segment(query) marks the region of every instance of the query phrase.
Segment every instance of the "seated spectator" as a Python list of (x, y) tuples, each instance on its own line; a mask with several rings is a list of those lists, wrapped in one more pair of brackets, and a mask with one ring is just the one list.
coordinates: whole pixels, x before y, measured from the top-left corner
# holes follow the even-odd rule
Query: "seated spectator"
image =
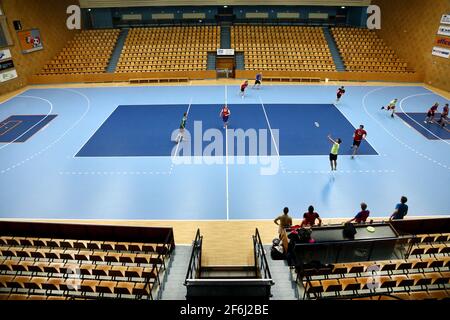
[(357, 213), (357, 215), (352, 219), (347, 222), (349, 223), (355, 221), (355, 223), (365, 223), (370, 214), (370, 212), (371, 211), (367, 210), (367, 204), (365, 203), (361, 203), (361, 211)]
[(407, 215), (408, 209), (408, 205), (406, 205), (407, 199), (405, 196), (402, 196), (399, 204), (396, 205), (395, 210), (392, 215), (391, 214), (390, 220), (397, 219), (402, 219)]
[(278, 233), (281, 234), (284, 229), (289, 227), (292, 226), (292, 219), (288, 214), (289, 210), (287, 206), (283, 210), (283, 215), (281, 215), (274, 220), (275, 221), (273, 222), (279, 226)]
[(318, 213), (314, 211), (314, 207), (312, 205), (308, 207), (308, 212), (304, 213), (303, 218), (303, 220), (300, 226), (301, 228), (306, 227), (311, 227), (315, 225), (315, 222), (317, 218), (318, 220), (318, 226), (321, 226), (322, 222), (322, 221), (320, 218)]

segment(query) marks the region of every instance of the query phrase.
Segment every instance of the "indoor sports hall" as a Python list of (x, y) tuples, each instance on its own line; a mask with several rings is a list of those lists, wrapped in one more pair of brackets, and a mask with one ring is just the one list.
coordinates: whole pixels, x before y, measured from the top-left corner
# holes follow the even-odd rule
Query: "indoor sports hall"
[(447, 0), (437, 0), (432, 7), (419, 0), (290, 1), (281, 6), (277, 1), (241, 2), (175, 1), (169, 5), (161, 1), (40, 0), (30, 3), (24, 0), (4, 0), (0, 6), (0, 300), (74, 300), (89, 299), (194, 300), (206, 297), (258, 297), (265, 300), (321, 300), (325, 299), (368, 300), (438, 300), (450, 298), (450, 214), (448, 185), (450, 180), (450, 128), (448, 122), (450, 47), (450, 6)]

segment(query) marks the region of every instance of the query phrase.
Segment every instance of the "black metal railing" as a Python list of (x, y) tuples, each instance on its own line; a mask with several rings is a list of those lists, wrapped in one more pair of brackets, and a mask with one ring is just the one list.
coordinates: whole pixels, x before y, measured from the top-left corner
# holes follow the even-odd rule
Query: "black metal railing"
[(188, 279), (195, 279), (199, 277), (200, 272), (201, 268), (202, 246), (203, 235), (202, 237), (199, 229), (197, 229), (196, 235), (194, 240), (193, 243), (191, 255), (185, 280), (185, 284), (186, 284)]
[(255, 234), (253, 237), (254, 254), (254, 258), (256, 274), (262, 279), (272, 279), (269, 267), (265, 253), (264, 246), (263, 246), (259, 232), (259, 231), (256, 227)]

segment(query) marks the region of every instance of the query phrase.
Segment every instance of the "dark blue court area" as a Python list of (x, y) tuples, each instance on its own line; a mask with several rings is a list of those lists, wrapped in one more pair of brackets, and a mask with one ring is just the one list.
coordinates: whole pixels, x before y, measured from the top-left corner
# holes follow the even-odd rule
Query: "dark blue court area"
[(433, 123), (423, 123), (426, 117), (426, 113), (397, 113), (398, 116), (409, 125), (425, 137), (430, 140), (439, 140), (441, 139), (446, 140), (450, 139), (450, 130), (447, 125), (446, 127), (441, 127), (437, 122), (440, 118), (440, 114), (436, 114)]
[[(170, 156), (174, 149), (180, 149), (179, 155), (198, 155), (199, 150), (204, 151), (210, 149), (217, 150), (210, 155), (276, 155), (278, 150), (281, 156), (298, 155), (328, 155), (331, 147), (326, 135), (330, 134), (335, 138), (341, 138), (343, 143), (339, 154), (350, 155), (354, 127), (333, 104), (228, 104), (231, 111), (229, 122), (228, 140), (225, 136), (222, 120), (219, 115), (222, 105), (197, 104), (189, 106), (181, 105), (123, 105), (118, 107), (87, 142), (76, 156), (81, 157), (146, 156)], [(188, 138), (178, 146), (171, 140), (177, 132), (182, 116), (189, 108), (189, 115), (186, 127)], [(367, 141), (361, 144), (359, 155), (376, 155), (377, 153)], [(251, 147), (249, 143), (250, 139), (257, 139), (256, 149)], [(245, 141), (245, 147), (240, 146), (238, 141)], [(277, 148), (273, 148), (274, 141), (277, 141)], [(228, 144), (228, 153), (224, 152)], [(275, 137), (278, 130), (279, 138)]]
[(0, 143), (25, 142), (32, 136), (47, 125), (51, 121), (57, 116), (55, 115), (15, 115), (3, 120), (0, 124)]

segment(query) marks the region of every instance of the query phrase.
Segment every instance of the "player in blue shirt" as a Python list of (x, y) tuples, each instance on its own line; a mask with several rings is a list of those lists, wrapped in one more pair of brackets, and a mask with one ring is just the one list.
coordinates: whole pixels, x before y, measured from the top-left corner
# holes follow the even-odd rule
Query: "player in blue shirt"
[(255, 78), (255, 82), (253, 86), (253, 89), (259, 89), (261, 85), (262, 78), (262, 74), (261, 73), (257, 73)]

